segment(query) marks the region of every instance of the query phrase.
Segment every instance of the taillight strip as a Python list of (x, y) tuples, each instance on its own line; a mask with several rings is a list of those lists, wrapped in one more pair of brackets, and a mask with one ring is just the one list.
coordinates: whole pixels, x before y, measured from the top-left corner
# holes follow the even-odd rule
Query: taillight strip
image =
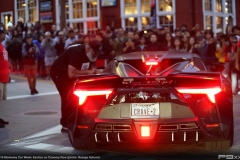
[(88, 96), (93, 96), (102, 95), (106, 95), (106, 97), (107, 99), (109, 94), (110, 95), (112, 93), (113, 89), (107, 89), (103, 90), (76, 90), (75, 89), (74, 94), (79, 97), (79, 105), (82, 105), (85, 101)]
[(215, 95), (220, 92), (221, 92), (221, 88), (219, 87), (214, 87), (212, 88), (200, 88), (202, 89), (198, 88), (176, 88), (179, 93), (197, 94), (207, 94), (209, 99), (212, 103), (216, 103), (215, 99)]

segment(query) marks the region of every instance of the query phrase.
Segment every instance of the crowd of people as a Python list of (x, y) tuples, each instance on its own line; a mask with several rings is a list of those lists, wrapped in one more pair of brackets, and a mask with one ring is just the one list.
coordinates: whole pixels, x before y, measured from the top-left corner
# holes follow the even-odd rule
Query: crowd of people
[(212, 63), (225, 63), (225, 70), (224, 72), (227, 76), (233, 68), (233, 62), (236, 61), (237, 44), (239, 40), (240, 32), (240, 27), (235, 25), (232, 29), (232, 33), (227, 34), (219, 33), (215, 36), (213, 30), (200, 30), (199, 25), (197, 25), (191, 28), (184, 24), (174, 29), (173, 34), (168, 26), (158, 27), (155, 31), (151, 29), (139, 31), (130, 30), (126, 31), (122, 28), (114, 29), (107, 25), (105, 29), (98, 29), (94, 35), (77, 33), (77, 31), (67, 26), (63, 31), (57, 31), (55, 25), (52, 25), (51, 30), (46, 31), (44, 27), (40, 22), (36, 22), (35, 25), (29, 22), (25, 24), (19, 21), (16, 26), (9, 26), (7, 30), (6, 37), (2, 43), (8, 52), (11, 65), (11, 72), (23, 74), (27, 77), (31, 94), (37, 94), (36, 85), (36, 79), (37, 75), (45, 79), (50, 80), (50, 68), (53, 63), (69, 46), (77, 44), (88, 44), (93, 40), (98, 40), (103, 44), (102, 49), (104, 56), (112, 58), (116, 56), (133, 52), (156, 51), (171, 51), (197, 53), (200, 56), (207, 67), (209, 69)]

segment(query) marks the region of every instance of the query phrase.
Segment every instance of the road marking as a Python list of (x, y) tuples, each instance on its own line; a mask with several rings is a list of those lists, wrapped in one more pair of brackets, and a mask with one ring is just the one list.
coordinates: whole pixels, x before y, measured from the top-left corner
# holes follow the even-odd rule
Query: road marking
[(36, 97), (41, 96), (52, 95), (59, 94), (59, 92), (57, 91), (52, 92), (42, 93), (41, 93), (33, 95), (25, 95), (15, 96), (7, 97), (7, 100), (16, 99), (26, 98), (31, 97)]
[[(12, 79), (13, 78), (24, 80), (27, 80), (27, 78), (21, 75), (10, 75)], [(46, 83), (53, 84), (55, 83), (51, 80), (49, 80), (41, 79), (37, 77), (37, 82), (43, 82)]]
[(60, 130), (61, 130), (61, 125), (58, 125), (53, 127), (42, 131), (29, 136), (23, 138), (13, 142), (8, 145), (10, 146), (19, 147), (28, 149), (37, 150), (51, 151), (52, 152), (68, 154), (85, 155), (86, 155), (92, 154), (97, 152), (99, 151), (93, 150), (76, 150), (72, 147), (71, 146), (67, 146), (57, 145), (49, 143), (46, 143), (46, 140), (54, 137), (58, 135), (58, 134), (62, 134)]
[(46, 130), (40, 132), (29, 136), (24, 138), (25, 139), (29, 139), (33, 138), (40, 137), (44, 136), (49, 135), (60, 133), (61, 133), (60, 129), (61, 131), (61, 125), (56, 125), (58, 126), (55, 126)]

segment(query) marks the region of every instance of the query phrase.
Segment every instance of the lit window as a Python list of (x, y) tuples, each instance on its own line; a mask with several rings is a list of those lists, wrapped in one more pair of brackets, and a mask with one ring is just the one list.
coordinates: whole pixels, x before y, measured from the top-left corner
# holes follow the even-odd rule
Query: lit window
[(146, 13), (150, 12), (150, 0), (141, 0), (141, 13)]
[(212, 4), (211, 0), (206, 0), (204, 1), (205, 5), (205, 10), (208, 11), (212, 11)]
[(131, 30), (135, 31), (137, 28), (138, 19), (133, 17), (130, 17), (126, 19), (125, 20), (126, 29), (127, 31)]
[(217, 31), (219, 32), (223, 32), (223, 17), (216, 17), (216, 23)]
[(133, 14), (137, 14), (137, 4), (136, 0), (125, 0), (125, 13), (126, 15)]
[(161, 26), (165, 26), (169, 27), (170, 30), (173, 31), (173, 15), (162, 15), (164, 16), (159, 16), (159, 21)]
[(87, 8), (87, 17), (97, 17), (97, 9), (98, 5), (97, 0), (87, 0), (87, 6), (86, 4)]
[(145, 28), (149, 28), (150, 22), (150, 17), (142, 17), (142, 27)]
[(173, 9), (172, 0), (158, 0), (159, 7), (159, 11), (173, 11)]
[(76, 18), (83, 18), (83, 13), (82, 6), (83, 8), (82, 4), (82, 0), (74, 0), (72, 1), (73, 9), (73, 16), (74, 20)]
[(82, 23), (80, 22), (76, 23), (73, 23), (73, 28), (78, 30), (78, 33), (84, 33), (84, 26), (82, 21)]
[(37, 7), (36, 0), (28, 0), (28, 8), (29, 14), (27, 15), (29, 15), (28, 19), (32, 22), (36, 22), (38, 18), (37, 17), (37, 12), (36, 5)]
[(25, 0), (18, 0), (17, 3), (17, 8), (18, 16), (18, 20), (23, 21), (21, 22), (25, 22), (25, 7), (26, 5)]
[(98, 22), (96, 21), (90, 21), (92, 22), (87, 22), (87, 26), (88, 34), (91, 35), (96, 34), (96, 32), (98, 28)]
[(216, 7), (215, 5), (216, 9), (216, 12), (223, 12), (222, 9), (223, 8), (222, 5), (222, 0), (216, 0)]
[(66, 19), (69, 19), (69, 6), (68, 2), (69, 4), (68, 0), (66, 0), (65, 5), (66, 12), (65, 10), (66, 14)]
[(226, 0), (225, 5), (226, 6), (225, 11), (227, 13), (233, 13), (232, 10), (232, 0)]
[(214, 29), (212, 27), (212, 16), (206, 16), (206, 29), (210, 30)]

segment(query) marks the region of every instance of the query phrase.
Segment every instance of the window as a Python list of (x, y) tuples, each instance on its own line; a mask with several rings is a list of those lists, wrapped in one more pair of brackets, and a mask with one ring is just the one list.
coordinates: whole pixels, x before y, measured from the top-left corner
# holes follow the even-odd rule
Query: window
[(87, 22), (87, 24), (88, 34), (91, 35), (96, 34), (96, 32), (98, 28), (98, 22), (96, 21), (89, 21), (91, 22)]
[(150, 13), (150, 0), (141, 0), (141, 13)]
[(29, 18), (28, 19), (32, 22), (36, 22), (38, 18), (37, 15), (37, 11), (36, 6), (37, 6), (36, 2), (37, 4), (36, 0), (28, 0), (28, 4)]
[(221, 31), (223, 28), (223, 17), (216, 17), (216, 21), (215, 19), (216, 23), (216, 27), (218, 31)]
[(84, 23), (83, 22), (79, 22), (77, 23), (73, 23), (73, 28), (78, 30), (78, 33), (84, 33)]
[(159, 16), (159, 21), (161, 26), (168, 26), (171, 31), (173, 31), (173, 15), (165, 15), (163, 16)]
[(37, 0), (15, 0), (15, 7), (17, 10), (16, 14), (15, 12), (16, 19), (14, 20), (18, 21), (19, 20), (23, 22), (24, 23), (28, 21), (34, 22), (38, 21), (38, 5), (39, 1)]
[[(233, 12), (234, 11), (233, 8), (235, 4), (235, 1), (233, 0), (203, 0), (204, 6), (203, 10), (204, 18), (204, 28), (213, 30), (215, 34), (220, 33), (225, 33), (226, 28), (228, 23), (228, 19), (230, 16), (235, 24), (235, 17), (236, 17)], [(210, 8), (214, 8), (213, 10)]]
[(142, 28), (144, 28), (144, 29), (149, 27), (150, 21), (150, 17), (142, 17)]
[(98, 6), (97, 0), (88, 0), (87, 3), (87, 17), (96, 17), (97, 15), (97, 4)]
[[(87, 34), (94, 34), (100, 26), (100, 8), (99, 3), (100, 5), (101, 0), (66, 0), (66, 16), (67, 22), (71, 28), (78, 31), (78, 33)], [(57, 18), (56, 23), (59, 24), (60, 24), (60, 19), (57, 15), (56, 20)], [(57, 6), (59, 5), (59, 0), (55, 1)], [(57, 12), (60, 13), (60, 9), (59, 8)]]
[(77, 18), (75, 19), (79, 18), (83, 18), (83, 8), (82, 10), (83, 7), (82, 0), (74, 0), (72, 1), (73, 9), (73, 18)]
[(125, 0), (125, 13), (126, 15), (133, 14), (137, 14), (137, 4), (136, 0)]
[(126, 30), (128, 31), (133, 30), (133, 31), (137, 30), (137, 28), (138, 18), (130, 17), (126, 19), (125, 20)]
[(211, 30), (213, 30), (212, 25), (212, 16), (206, 16), (206, 29)]
[(216, 12), (223, 12), (222, 9), (223, 8), (222, 5), (222, 0), (216, 0), (216, 7), (215, 5), (216, 9)]
[(211, 0), (205, 0), (205, 10), (208, 11), (212, 11), (212, 4)]
[(69, 7), (68, 2), (69, 4), (68, 0), (66, 0), (65, 5), (66, 3), (65, 7), (66, 9), (65, 13), (66, 11), (66, 19), (69, 19)]
[[(122, 27), (126, 30), (136, 30), (149, 29), (151, 28), (150, 21), (151, 4), (152, 0), (121, 0), (120, 3), (121, 3), (120, 7), (121, 5)], [(175, 0), (156, 0), (156, 19), (157, 29), (160, 25), (163, 26), (168, 26), (173, 32), (174, 23), (174, 19), (175, 9), (174, 4), (175, 6)]]
[(226, 13), (233, 13), (232, 8), (232, 0), (226, 0), (225, 5), (226, 6), (225, 9)]
[(18, 16), (18, 20), (21, 20), (19, 21), (25, 22), (25, 7), (26, 5), (25, 0), (18, 0), (17, 3)]
[(172, 1), (173, 0), (158, 0), (159, 10), (160, 11), (172, 11), (173, 10)]

